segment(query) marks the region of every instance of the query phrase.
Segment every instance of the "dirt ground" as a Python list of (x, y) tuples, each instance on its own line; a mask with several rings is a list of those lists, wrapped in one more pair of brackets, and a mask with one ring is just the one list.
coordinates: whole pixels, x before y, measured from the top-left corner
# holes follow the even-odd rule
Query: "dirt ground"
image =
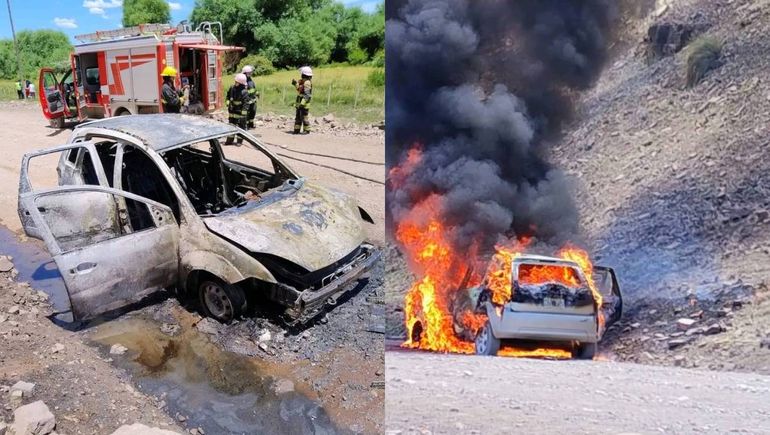
[[(267, 312), (227, 326), (200, 317), (193, 304), (160, 294), (159, 303), (147, 305), (117, 318), (72, 333), (43, 316), (51, 310), (46, 302), (26, 299), (27, 287), (2, 277), (0, 308), (0, 335), (9, 341), (0, 347), (0, 387), (5, 388), (0, 396), (7, 422), (16, 403), (10, 403), (7, 387), (20, 380), (38, 383), (34, 396), (23, 401), (42, 399), (51, 408), (63, 433), (108, 433), (124, 422), (136, 422), (193, 433), (237, 433), (282, 428), (294, 433), (322, 432), (357, 433), (381, 433), (384, 416), (384, 347), (383, 268), (380, 264), (349, 298), (305, 327), (288, 329)], [(295, 137), (271, 124), (252, 131), (299, 173), (313, 182), (352, 194), (379, 224), (366, 226), (369, 239), (380, 246), (384, 241), (384, 155), (382, 134), (351, 136), (336, 131)], [(25, 152), (65, 143), (71, 131), (49, 129), (36, 104), (0, 103), (0, 125), (13, 127), (0, 130), (0, 141), (7, 153), (0, 163), (0, 225), (14, 233), (26, 252), (42, 252), (42, 243), (24, 238), (16, 212), (19, 164)], [(31, 171), (47, 184), (56, 184), (55, 161), (42, 161)], [(116, 343), (126, 347), (126, 355), (109, 355), (109, 346)], [(196, 413), (199, 397), (210, 398), (209, 406)], [(260, 399), (255, 407), (236, 412), (238, 405)], [(215, 374), (231, 367), (241, 368), (231, 376)], [(18, 250), (18, 245), (0, 249), (0, 254)], [(46, 262), (44, 253), (34, 254), (35, 261)], [(18, 304), (23, 314), (6, 313)], [(66, 346), (65, 350), (50, 351), (58, 342)], [(153, 363), (145, 364), (149, 354)]]
[(449, 434), (460, 433), (493, 434), (528, 433), (549, 434), (718, 434), (735, 433), (770, 434), (770, 415), (767, 408), (767, 396), (770, 392), (770, 377), (752, 374), (722, 373), (717, 376), (714, 372), (599, 361), (546, 361), (395, 351), (386, 354), (386, 434)]

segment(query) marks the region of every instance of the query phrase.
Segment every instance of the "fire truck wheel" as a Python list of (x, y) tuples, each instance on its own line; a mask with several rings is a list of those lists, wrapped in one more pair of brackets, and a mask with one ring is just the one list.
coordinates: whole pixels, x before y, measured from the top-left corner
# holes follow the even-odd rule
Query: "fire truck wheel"
[(62, 117), (57, 117), (59, 118), (54, 118), (50, 120), (50, 123), (51, 127), (55, 128), (60, 129), (64, 128), (64, 118)]
[(590, 360), (594, 358), (597, 350), (597, 343), (582, 343), (577, 347), (576, 358), (579, 359)]
[(223, 323), (229, 323), (240, 316), (245, 312), (247, 303), (244, 291), (238, 286), (225, 283), (219, 280), (209, 279), (204, 279), (199, 286), (199, 298), (200, 304), (205, 314)]
[(478, 332), (475, 339), (475, 353), (478, 355), (495, 356), (499, 350), (501, 345), (501, 341), (493, 335), (490, 323), (487, 321), (486, 323)]
[(115, 116), (124, 116), (131, 115), (131, 113), (128, 109), (122, 108), (116, 112)]

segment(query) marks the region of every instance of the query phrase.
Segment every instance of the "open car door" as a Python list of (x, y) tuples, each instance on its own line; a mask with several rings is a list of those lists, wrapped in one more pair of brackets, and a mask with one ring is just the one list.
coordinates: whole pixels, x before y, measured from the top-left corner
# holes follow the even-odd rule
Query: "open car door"
[(601, 309), (604, 313), (605, 323), (606, 328), (617, 322), (621, 318), (623, 305), (622, 296), (616, 275), (613, 269), (609, 267), (599, 266), (595, 266), (593, 270), (593, 277), (598, 290), (602, 294), (603, 300)]
[[(75, 320), (86, 320), (131, 304), (158, 290), (175, 285), (178, 272), (178, 254), (179, 228), (170, 208), (149, 199), (109, 187), (105, 173), (92, 142), (80, 142), (25, 155), (22, 162), (19, 196), (19, 215), (25, 231), (30, 237), (42, 239), (61, 272)], [(58, 180), (59, 186), (45, 189), (35, 189), (29, 177), (30, 159), (57, 152), (66, 154), (79, 149), (80, 158), (89, 159), (94, 175), (89, 184), (85, 179)], [(88, 155), (82, 156), (87, 149)]]
[(73, 317), (77, 320), (86, 320), (131, 304), (158, 290), (174, 285), (178, 270), (178, 250), (179, 230), (171, 209), (164, 205), (123, 191), (99, 186), (67, 186), (24, 194), (20, 199), (21, 205), (33, 221), (62, 275), (70, 301)]
[(44, 68), (40, 70), (38, 87), (39, 93), (39, 98), (44, 115), (48, 120), (63, 119), (66, 115), (66, 103), (63, 90), (52, 69), (48, 68)]

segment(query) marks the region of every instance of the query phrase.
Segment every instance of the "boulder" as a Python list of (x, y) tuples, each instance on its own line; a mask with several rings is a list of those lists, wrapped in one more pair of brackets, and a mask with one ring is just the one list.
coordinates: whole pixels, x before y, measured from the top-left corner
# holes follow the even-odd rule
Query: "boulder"
[(11, 271), (14, 267), (14, 266), (9, 257), (5, 256), (0, 256), (0, 272), (7, 272)]
[(649, 27), (645, 41), (648, 45), (648, 59), (653, 60), (658, 59), (675, 54), (682, 50), (693, 38), (696, 32), (695, 26), (689, 24), (670, 22), (659, 22), (653, 24)]
[(11, 427), (11, 433), (15, 435), (43, 435), (50, 434), (54, 429), (56, 425), (55, 417), (50, 411), (43, 401), (37, 401), (17, 408), (14, 412), (14, 421)]
[(178, 432), (147, 426), (139, 423), (135, 423), (131, 425), (124, 425), (120, 427), (111, 434), (113, 435), (179, 435)]

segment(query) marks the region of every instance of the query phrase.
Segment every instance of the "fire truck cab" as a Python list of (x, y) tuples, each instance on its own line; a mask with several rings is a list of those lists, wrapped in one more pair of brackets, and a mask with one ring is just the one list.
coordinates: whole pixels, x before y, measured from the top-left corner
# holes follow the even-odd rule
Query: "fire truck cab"
[[(56, 127), (61, 128), (66, 121), (80, 121), (132, 114), (162, 113), (160, 98), (162, 83), (160, 72), (167, 66), (174, 66), (178, 71), (175, 87), (182, 90), (182, 77), (189, 83), (189, 109), (194, 113), (201, 113), (221, 108), (223, 102), (221, 77), (223, 51), (243, 51), (243, 47), (223, 46), (221, 23), (203, 22), (194, 30), (184, 23), (176, 27), (165, 24), (146, 24), (133, 27), (76, 36), (82, 44), (76, 45), (70, 59), (69, 68), (60, 79), (52, 68), (42, 68), (39, 75), (39, 96), (44, 116)], [(219, 39), (213, 33), (219, 29)]]

